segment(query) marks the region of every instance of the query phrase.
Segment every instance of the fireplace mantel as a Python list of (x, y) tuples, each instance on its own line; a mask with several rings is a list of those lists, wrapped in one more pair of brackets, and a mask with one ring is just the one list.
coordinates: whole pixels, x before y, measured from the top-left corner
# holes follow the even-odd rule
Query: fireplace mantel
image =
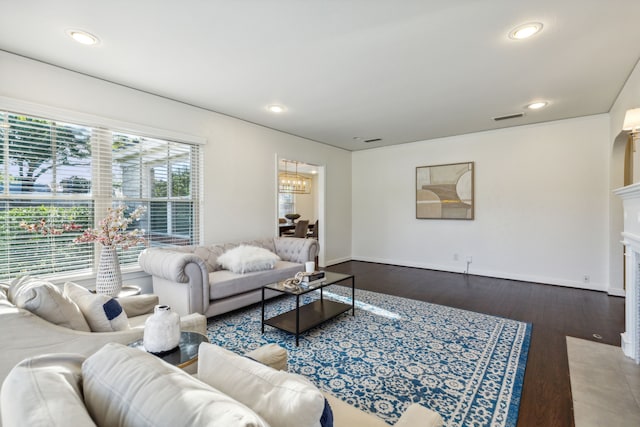
[(622, 242), (625, 248), (626, 267), (625, 278), (626, 287), (625, 316), (625, 332), (621, 334), (623, 351), (626, 356), (634, 359), (636, 363), (640, 363), (640, 182), (632, 185), (615, 190), (614, 193), (623, 199), (624, 217), (624, 230), (622, 234)]

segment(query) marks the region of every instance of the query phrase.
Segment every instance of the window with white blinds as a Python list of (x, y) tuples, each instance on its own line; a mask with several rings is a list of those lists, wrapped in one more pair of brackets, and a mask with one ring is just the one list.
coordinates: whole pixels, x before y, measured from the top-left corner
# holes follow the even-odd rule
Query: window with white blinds
[(295, 213), (295, 200), (294, 193), (278, 193), (278, 200), (279, 218), (284, 218), (286, 214), (291, 214)]
[[(97, 227), (109, 207), (126, 206), (128, 214), (140, 206), (146, 207), (145, 215), (129, 227), (144, 230), (148, 245), (197, 245), (199, 237), (199, 149), (197, 145), (152, 138), (105, 129), (0, 111), (0, 280), (24, 274), (38, 275), (91, 273), (97, 269), (98, 243), (77, 244), (72, 241), (87, 227)], [(125, 250), (119, 249), (121, 265), (135, 264), (143, 245)]]

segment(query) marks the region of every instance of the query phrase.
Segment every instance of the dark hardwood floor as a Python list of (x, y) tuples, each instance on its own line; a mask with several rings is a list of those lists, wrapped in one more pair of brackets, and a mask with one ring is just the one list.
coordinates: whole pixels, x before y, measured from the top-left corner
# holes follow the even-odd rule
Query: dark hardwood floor
[[(524, 321), (532, 324), (532, 335), (518, 419), (518, 427), (540, 426), (549, 427), (573, 426), (572, 400), (565, 337), (570, 336), (612, 345), (620, 346), (620, 334), (624, 328), (624, 298), (609, 296), (605, 293), (555, 286), (413, 268), (352, 261), (328, 267), (330, 271), (354, 274), (356, 279), (356, 288), (404, 297)], [(594, 339), (593, 334), (599, 334), (603, 339)]]

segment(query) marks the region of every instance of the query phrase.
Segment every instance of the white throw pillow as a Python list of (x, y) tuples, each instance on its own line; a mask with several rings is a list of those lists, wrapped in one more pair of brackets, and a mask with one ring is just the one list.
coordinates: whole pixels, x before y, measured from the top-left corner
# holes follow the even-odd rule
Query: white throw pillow
[[(216, 345), (203, 343), (199, 346), (198, 369), (198, 378), (217, 389), (251, 408), (271, 425), (281, 427), (315, 427), (332, 424), (333, 417), (323, 394), (309, 381), (300, 375), (276, 370), (248, 358), (243, 357)], [(330, 416), (330, 423), (323, 422)]]
[(85, 360), (82, 367), (84, 397), (87, 408), (97, 424), (103, 426), (209, 426), (270, 427), (267, 423), (258, 415), (246, 406), (179, 369), (146, 352), (114, 343), (110, 343)]
[(276, 263), (281, 257), (271, 252), (266, 249), (253, 246), (241, 245), (227, 251), (216, 259), (223, 268), (238, 274), (241, 274), (249, 272), (273, 269)]
[(68, 281), (64, 286), (64, 294), (77, 304), (93, 332), (109, 332), (125, 330), (130, 328), (126, 313), (116, 299), (106, 295), (94, 294), (84, 287)]
[(76, 330), (89, 332), (91, 330), (78, 306), (70, 299), (64, 296), (58, 287), (47, 281), (35, 278), (28, 277), (19, 281), (20, 285), (13, 289), (13, 303), (18, 307), (29, 311), (47, 321), (53, 324)]
[(15, 295), (19, 292), (20, 288), (26, 284), (36, 279), (28, 275), (20, 276), (13, 279), (11, 281), (8, 285), (9, 286), (7, 294), (9, 300), (15, 303), (14, 299)]

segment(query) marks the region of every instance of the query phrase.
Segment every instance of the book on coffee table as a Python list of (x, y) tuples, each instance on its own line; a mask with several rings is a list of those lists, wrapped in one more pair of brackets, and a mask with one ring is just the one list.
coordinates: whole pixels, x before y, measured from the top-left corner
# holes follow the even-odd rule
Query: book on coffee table
[(325, 279), (325, 272), (323, 271), (317, 271), (317, 272), (306, 274), (302, 277), (302, 283), (313, 283), (317, 281), (321, 281)]

